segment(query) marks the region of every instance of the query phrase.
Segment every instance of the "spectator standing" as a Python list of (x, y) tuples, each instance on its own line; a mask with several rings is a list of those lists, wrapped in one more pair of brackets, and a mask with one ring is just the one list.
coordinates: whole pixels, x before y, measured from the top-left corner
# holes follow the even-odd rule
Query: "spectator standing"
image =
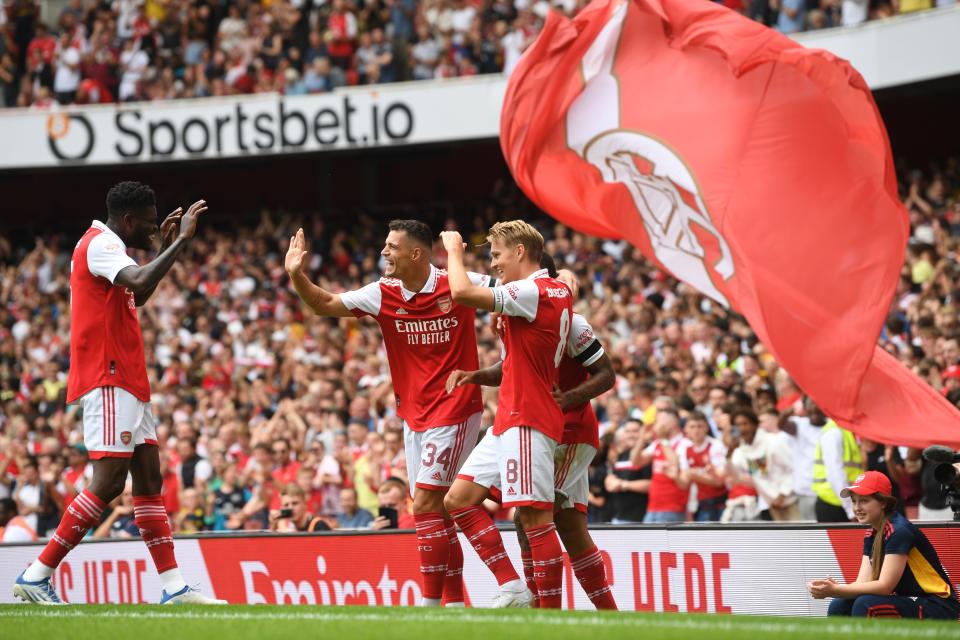
[(672, 409), (658, 409), (653, 429), (655, 440), (644, 446), (640, 442), (635, 446), (632, 455), (632, 463), (636, 466), (643, 467), (652, 463), (652, 474), (649, 489), (649, 500), (644, 520), (644, 524), (662, 524), (681, 523), (686, 521), (690, 478), (686, 473), (688, 461), (685, 455), (681, 455), (690, 444), (681, 431), (679, 417)]
[(750, 409), (739, 409), (732, 414), (733, 425), (740, 431), (740, 443), (731, 458), (731, 468), (743, 478), (748, 477), (763, 502), (760, 507), (766, 506), (772, 519), (778, 521), (794, 521), (799, 519), (799, 510), (794, 489), (795, 483), (793, 473), (793, 453), (787, 441), (778, 434), (772, 434), (759, 428), (759, 419)]
[(812, 488), (817, 495), (816, 512), (818, 522), (848, 522), (853, 520), (853, 508), (849, 498), (843, 498), (840, 494), (843, 488), (854, 484), (856, 479), (863, 471), (864, 462), (861, 447), (853, 433), (840, 427), (832, 420), (828, 420), (822, 431), (815, 452)]
[(614, 444), (609, 451), (613, 460), (609, 467), (604, 483), (608, 496), (611, 522), (615, 524), (642, 523), (647, 510), (652, 468), (650, 464), (639, 466), (634, 464), (631, 459), (634, 448), (643, 443), (641, 422), (634, 420), (629, 420), (613, 434)]

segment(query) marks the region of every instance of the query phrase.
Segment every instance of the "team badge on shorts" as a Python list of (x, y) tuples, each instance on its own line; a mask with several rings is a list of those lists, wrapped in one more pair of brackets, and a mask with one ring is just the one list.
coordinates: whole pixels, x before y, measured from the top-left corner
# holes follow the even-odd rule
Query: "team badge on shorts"
[(123, 431), (120, 435), (121, 442), (125, 445), (129, 445), (132, 439), (132, 433), (129, 431)]
[(451, 310), (452, 306), (452, 301), (451, 297), (447, 296), (443, 296), (437, 300), (437, 304), (439, 308), (443, 314), (447, 314)]

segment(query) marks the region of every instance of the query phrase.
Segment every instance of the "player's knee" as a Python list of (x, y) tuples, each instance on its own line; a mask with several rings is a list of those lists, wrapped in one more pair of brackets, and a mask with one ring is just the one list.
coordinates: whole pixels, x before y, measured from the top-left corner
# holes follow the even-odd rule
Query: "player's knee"
[(582, 534), (587, 528), (579, 523), (579, 519), (569, 517), (562, 511), (555, 514), (555, 523), (558, 534), (562, 537), (568, 538)]
[(552, 512), (548, 510), (543, 510), (525, 506), (517, 508), (517, 516), (525, 530), (535, 527), (542, 526), (552, 521)]
[(445, 493), (442, 491), (417, 488), (415, 494), (413, 504), (413, 514), (431, 513), (440, 512), (445, 506)]
[(468, 506), (459, 491), (452, 489), (443, 497), (443, 503), (444, 507), (448, 513)]
[(126, 468), (116, 467), (105, 467), (101, 465), (97, 470), (91, 483), (90, 490), (99, 498), (105, 502), (110, 502), (122, 494), (124, 490), (126, 482), (127, 472)]

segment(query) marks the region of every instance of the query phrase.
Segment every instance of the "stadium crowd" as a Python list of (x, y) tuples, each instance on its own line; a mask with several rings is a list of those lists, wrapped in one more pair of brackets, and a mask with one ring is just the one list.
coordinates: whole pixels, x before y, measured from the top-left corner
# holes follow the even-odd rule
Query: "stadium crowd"
[[(0, 15), (0, 106), (49, 108), (58, 104), (144, 101), (271, 92), (293, 95), (326, 92), (339, 86), (510, 72), (525, 48), (534, 40), (551, 6), (573, 16), (588, 0), (312, 0), (233, 0), (224, 3), (201, 0), (69, 0), (58, 15), (42, 15), (38, 0), (2, 0)], [(855, 24), (949, 4), (956, 0), (722, 0), (723, 5), (786, 33)]]
[[(250, 225), (202, 223), (200, 235), (140, 313), (164, 478), (164, 504), (177, 532), (237, 529), (316, 530), (391, 526), (378, 507), (395, 507), (400, 528), (411, 527), (401, 421), (397, 418), (380, 331), (373, 321), (307, 317), (284, 271), (283, 259), (292, 231), (302, 225), (310, 242), (310, 276), (328, 291), (352, 290), (378, 278), (386, 220), (379, 217), (264, 214)], [(657, 270), (627, 243), (588, 238), (537, 213), (518, 192), (500, 188), (468, 215), (424, 214), (436, 232), (457, 226), (470, 243), (480, 245), (492, 220), (523, 217), (544, 230), (549, 254), (580, 277), (581, 289), (576, 306), (590, 321), (617, 370), (616, 387), (593, 402), (601, 423), (602, 447), (591, 468), (590, 520), (594, 522), (640, 522), (652, 502), (662, 505), (668, 491), (682, 520), (798, 519), (797, 505), (810, 498), (817, 435), (824, 421), (741, 319)], [(76, 233), (51, 232), (30, 245), (0, 234), (0, 522), (9, 541), (51, 532), (69, 501), (89, 482), (93, 468), (83, 447), (78, 408), (64, 403), (69, 353), (69, 268)], [(960, 162), (954, 159), (925, 171), (903, 171), (902, 196), (911, 216), (912, 234), (895, 299), (880, 343), (953, 403), (960, 403)], [(904, 506), (944, 518), (944, 496), (918, 451), (860, 441), (864, 467), (889, 472)], [(685, 464), (683, 457), (656, 471), (641, 454), (650, 442), (702, 447), (706, 437), (710, 449), (702, 465)], [(113, 504), (94, 536), (137, 536), (129, 490)], [(485, 314), (478, 321), (481, 367), (497, 362), (501, 350)], [(485, 388), (483, 426), (492, 425), (497, 391)], [(469, 256), (468, 268), (483, 272), (488, 264), (481, 248)], [(670, 409), (679, 414), (693, 446), (682, 441)], [(446, 257), (438, 242), (434, 261), (443, 267)]]

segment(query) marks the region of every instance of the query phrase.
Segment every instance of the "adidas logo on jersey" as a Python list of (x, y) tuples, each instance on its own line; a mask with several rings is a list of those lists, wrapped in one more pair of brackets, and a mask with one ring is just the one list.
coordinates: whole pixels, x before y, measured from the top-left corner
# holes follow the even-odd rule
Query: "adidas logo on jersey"
[(396, 314), (401, 315), (405, 315), (409, 313), (405, 310), (405, 309), (401, 307), (396, 310)]
[(441, 476), (440, 472), (434, 472), (431, 477), (433, 480), (440, 481), (442, 480), (442, 476)]

